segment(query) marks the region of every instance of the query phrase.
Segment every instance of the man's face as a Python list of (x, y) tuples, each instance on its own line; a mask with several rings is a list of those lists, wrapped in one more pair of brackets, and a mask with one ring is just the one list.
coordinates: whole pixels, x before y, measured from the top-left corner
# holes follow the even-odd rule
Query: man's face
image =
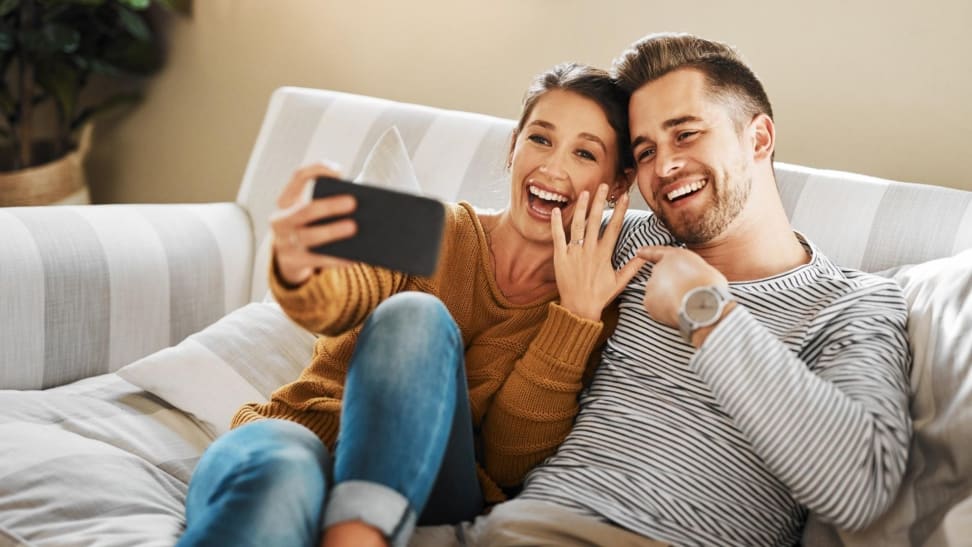
[(634, 157), (636, 162), (638, 186), (648, 205), (678, 240), (688, 244), (704, 244), (723, 234), (745, 207), (752, 185), (753, 150), (744, 146), (747, 141), (734, 125), (730, 109), (725, 102), (709, 94), (704, 74), (694, 69), (678, 69), (642, 87), (631, 96), (629, 112)]

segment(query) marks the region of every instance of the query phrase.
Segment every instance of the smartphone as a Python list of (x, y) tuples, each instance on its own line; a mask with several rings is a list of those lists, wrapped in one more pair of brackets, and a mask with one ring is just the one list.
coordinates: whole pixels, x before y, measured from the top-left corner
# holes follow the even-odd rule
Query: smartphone
[(438, 264), (445, 220), (445, 207), (443, 203), (434, 199), (328, 177), (318, 177), (315, 182), (313, 192), (314, 199), (347, 194), (353, 195), (357, 201), (357, 208), (350, 215), (316, 221), (310, 224), (316, 225), (351, 217), (357, 224), (357, 233), (350, 238), (311, 248), (312, 252), (348, 259), (420, 276), (431, 276), (435, 271)]

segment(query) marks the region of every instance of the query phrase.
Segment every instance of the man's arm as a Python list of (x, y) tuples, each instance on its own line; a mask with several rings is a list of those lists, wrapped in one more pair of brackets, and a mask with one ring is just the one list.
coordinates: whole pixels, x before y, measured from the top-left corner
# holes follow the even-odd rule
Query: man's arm
[(906, 334), (906, 309), (898, 288), (890, 283), (847, 297), (840, 307), (831, 306), (820, 313), (831, 317), (808, 349), (816, 358), (810, 363), (804, 362), (751, 316), (743, 305), (738, 305), (711, 330), (691, 364), (713, 391), (717, 399), (777, 478), (786, 484), (796, 499), (826, 520), (842, 528), (860, 529), (878, 517), (892, 502), (904, 472), (911, 430), (908, 408), (908, 374), (911, 359)]
[[(799, 357), (747, 311), (744, 301), (728, 306), (716, 324), (692, 333), (692, 343), (701, 347), (690, 362), (775, 476), (785, 484), (799, 502), (840, 527), (857, 530), (877, 518), (892, 502), (904, 472), (911, 430), (908, 405), (910, 354), (906, 333), (907, 309), (899, 288), (893, 282), (870, 280), (841, 296), (810, 319), (810, 341)], [(673, 327), (678, 325), (678, 310), (683, 296), (695, 286), (728, 285), (723, 275), (690, 250), (646, 246), (637, 252), (654, 264), (652, 277), (646, 285), (644, 307), (654, 319)], [(821, 288), (822, 297), (833, 297), (828, 289)]]

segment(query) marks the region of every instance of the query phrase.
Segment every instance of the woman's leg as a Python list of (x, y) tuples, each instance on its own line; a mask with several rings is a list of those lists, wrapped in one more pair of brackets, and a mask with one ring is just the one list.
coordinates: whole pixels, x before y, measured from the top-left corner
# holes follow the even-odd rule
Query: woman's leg
[(329, 461), (327, 450), (314, 433), (299, 424), (282, 420), (263, 420), (244, 425), (221, 436), (206, 450), (191, 478), (186, 503), (186, 530), (177, 545), (181, 547), (194, 546), (266, 546), (271, 545), (318, 546), (321, 535), (321, 514), (326, 492)]
[[(468, 491), (470, 482), (475, 490), (475, 500), (454, 498), (449, 501), (457, 507), (481, 506), (472, 451), (471, 426), (463, 362), (464, 348), (458, 327), (442, 303), (434, 297), (423, 293), (408, 292), (396, 295), (383, 302), (368, 319), (357, 341), (345, 387), (340, 432), (335, 455), (334, 487), (325, 510), (325, 526), (357, 519), (379, 530), (394, 543), (407, 541), (419, 513), (425, 507), (441, 469), (450, 482), (457, 481), (464, 485), (456, 494)], [(453, 429), (464, 431), (466, 437), (453, 440)], [(441, 465), (448, 448), (450, 465)], [(452, 452), (465, 462), (452, 461)]]

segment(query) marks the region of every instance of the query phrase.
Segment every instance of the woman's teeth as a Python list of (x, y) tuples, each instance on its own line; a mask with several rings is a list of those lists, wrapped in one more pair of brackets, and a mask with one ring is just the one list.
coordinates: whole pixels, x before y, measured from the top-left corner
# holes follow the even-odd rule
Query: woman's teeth
[(564, 203), (565, 204), (569, 202), (569, 198), (567, 196), (544, 190), (532, 185), (527, 187), (531, 194), (544, 200), (547, 201)]
[(698, 190), (705, 186), (707, 182), (707, 179), (703, 179), (681, 187), (669, 192), (666, 196), (669, 201), (673, 201), (678, 198)]

